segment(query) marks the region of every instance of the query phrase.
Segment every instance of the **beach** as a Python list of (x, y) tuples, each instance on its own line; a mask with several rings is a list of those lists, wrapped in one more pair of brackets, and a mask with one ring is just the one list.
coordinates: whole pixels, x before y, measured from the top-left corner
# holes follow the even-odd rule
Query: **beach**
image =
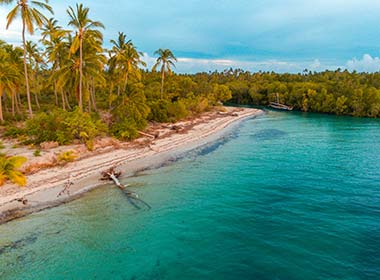
[[(258, 109), (226, 107), (223, 111), (216, 110), (203, 114), (199, 117), (172, 124), (155, 124), (148, 128), (138, 140), (125, 143), (116, 142), (112, 139), (102, 139), (97, 142), (93, 151), (87, 151), (83, 144), (79, 144), (48, 149), (44, 151), (41, 159), (34, 159), (30, 156), (31, 152), (24, 149), (14, 149), (13, 153), (25, 156), (31, 161), (24, 168), (28, 176), (27, 186), (21, 188), (11, 184), (7, 184), (0, 188), (0, 222), (5, 222), (46, 208), (53, 207), (74, 199), (88, 191), (107, 182), (100, 180), (101, 172), (113, 167), (123, 172), (122, 177), (134, 176), (137, 172), (158, 167), (186, 152), (216, 140), (226, 132), (226, 128), (231, 128), (242, 120), (262, 114), (264, 112)], [(72, 150), (79, 156), (77, 160), (66, 164), (49, 167), (49, 163), (43, 162), (59, 152)], [(155, 139), (150, 135), (156, 135)]]

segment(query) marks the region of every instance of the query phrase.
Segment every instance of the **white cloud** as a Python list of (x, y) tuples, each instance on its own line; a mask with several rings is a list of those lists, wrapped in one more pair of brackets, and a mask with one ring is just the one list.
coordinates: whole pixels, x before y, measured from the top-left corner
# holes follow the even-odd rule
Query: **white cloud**
[(353, 59), (348, 61), (346, 65), (347, 65), (347, 69), (351, 71), (355, 70), (359, 72), (375, 72), (380, 71), (380, 58), (378, 57), (372, 57), (372, 56), (368, 54), (364, 54), (362, 58), (360, 59), (353, 58)]
[(321, 63), (318, 59), (316, 59), (309, 65), (309, 69), (312, 71), (318, 71), (322, 70), (321, 68), (322, 64)]
[[(0, 7), (0, 40), (4, 40), (8, 43), (16, 45), (20, 45), (21, 43), (22, 22), (20, 18), (18, 18), (10, 25), (8, 29), (6, 29), (6, 18), (9, 11), (9, 9), (5, 9), (4, 7)], [(32, 35), (27, 34), (26, 36), (26, 40), (32, 40), (36, 42), (41, 38), (38, 35), (38, 30), (35, 35), (30, 36)]]
[[(239, 68), (253, 72), (264, 71), (273, 71), (281, 73), (287, 72), (294, 73), (302, 72), (305, 68), (314, 71), (319, 71), (327, 69), (336, 69), (336, 66), (324, 66), (317, 58), (313, 61), (292, 61), (272, 60), (252, 61), (248, 61), (228, 59), (203, 59), (183, 57), (179, 57), (177, 62), (175, 71), (181, 73), (186, 73), (207, 72), (216, 70), (221, 71), (230, 68), (234, 69)], [(144, 53), (143, 60), (147, 63), (147, 67), (151, 68), (155, 61), (155, 58), (150, 56), (146, 53)]]

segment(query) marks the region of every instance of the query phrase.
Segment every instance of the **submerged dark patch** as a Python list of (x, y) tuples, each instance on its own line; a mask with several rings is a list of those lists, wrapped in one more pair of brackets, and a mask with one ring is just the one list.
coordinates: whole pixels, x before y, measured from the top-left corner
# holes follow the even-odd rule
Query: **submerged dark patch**
[(28, 245), (32, 244), (37, 241), (37, 236), (36, 234), (32, 234), (32, 235), (26, 237), (15, 241), (8, 244), (4, 245), (0, 247), (0, 255), (9, 252), (13, 250), (22, 248)]
[(252, 135), (253, 138), (257, 140), (271, 140), (280, 138), (285, 137), (288, 133), (284, 131), (276, 129), (263, 129)]

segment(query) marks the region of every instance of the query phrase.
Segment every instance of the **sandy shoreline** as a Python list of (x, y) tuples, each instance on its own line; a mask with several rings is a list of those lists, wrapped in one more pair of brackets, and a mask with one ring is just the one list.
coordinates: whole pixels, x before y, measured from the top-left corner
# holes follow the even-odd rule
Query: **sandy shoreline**
[[(141, 170), (158, 167), (165, 162), (186, 152), (216, 140), (222, 136), (226, 128), (245, 119), (262, 114), (261, 110), (245, 108), (228, 108), (228, 113), (221, 114), (216, 112), (201, 117), (191, 121), (180, 123), (181, 127), (185, 128), (183, 132), (169, 133), (145, 145), (113, 148), (101, 153), (93, 152), (88, 156), (63, 166), (58, 166), (41, 170), (28, 176), (28, 186), (23, 188), (7, 185), (0, 189), (0, 223), (24, 216), (30, 213), (61, 204), (74, 199), (91, 189), (106, 183), (99, 180), (101, 172), (113, 166), (124, 172), (123, 177), (130, 176)], [(74, 184), (70, 186), (70, 192), (59, 195), (68, 179)], [(26, 205), (19, 201), (26, 200)]]

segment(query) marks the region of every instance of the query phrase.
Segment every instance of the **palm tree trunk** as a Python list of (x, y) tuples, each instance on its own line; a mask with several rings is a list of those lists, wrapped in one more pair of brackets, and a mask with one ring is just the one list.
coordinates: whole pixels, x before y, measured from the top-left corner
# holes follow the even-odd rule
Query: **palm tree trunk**
[(21, 100), (19, 92), (16, 92), (16, 99), (15, 97), (16, 103), (16, 110), (20, 115)]
[(69, 102), (68, 97), (65, 91), (64, 93), (64, 98), (65, 98), (68, 109), (71, 110), (71, 107)]
[(2, 100), (3, 90), (0, 86), (0, 121), (3, 122), (4, 120), (3, 115)]
[(128, 75), (129, 77), (128, 73), (129, 75), (128, 70), (125, 75), (124, 85), (124, 89), (123, 93), (125, 93), (127, 87), (128, 81)]
[(109, 109), (113, 108), (112, 107), (112, 96), (113, 88), (114, 86), (112, 81), (111, 84), (111, 85), (109, 89), (109, 97), (108, 101), (109, 105)]
[(163, 99), (163, 95), (164, 83), (164, 78), (165, 72), (163, 67), (161, 71), (162, 72), (161, 77), (162, 75), (161, 80), (161, 99)]
[(80, 74), (79, 81), (79, 107), (82, 112), (83, 110), (83, 106), (82, 93), (82, 89), (83, 71), (83, 52), (83, 37), (80, 30), (80, 35), (79, 33), (80, 39), (79, 37), (80, 43), (80, 58), (79, 64), (80, 62), (79, 69), (79, 76)]
[(92, 104), (95, 111), (97, 111), (96, 100), (95, 90), (94, 79), (92, 78), (91, 92), (90, 92), (92, 99)]
[(9, 112), (9, 110), (7, 106), (7, 96), (4, 92), (3, 97), (3, 111)]
[(34, 94), (35, 98), (35, 101), (38, 109), (40, 109), (40, 106), (37, 93)]
[(33, 113), (32, 109), (30, 93), (29, 82), (27, 66), (27, 61), (26, 63), (27, 56), (26, 49), (25, 30), (26, 26), (25, 25), (25, 19), (23, 19), (22, 37), (23, 43), (23, 55), (24, 71), (26, 86), (26, 90), (28, 106), (29, 116), (31, 118), (33, 117)]
[(15, 93), (13, 89), (12, 88), (11, 96), (11, 100), (12, 112), (12, 116), (15, 117), (15, 100), (16, 96), (15, 98)]
[(36, 63), (35, 76), (34, 74), (36, 86), (35, 93), (35, 99), (38, 110), (40, 110), (40, 106), (38, 98), (38, 94), (40, 93), (40, 88), (38, 73), (39, 69), (39, 65), (40, 64)]
[(66, 103), (64, 93), (64, 92), (65, 91), (61, 90), (62, 104), (63, 111), (64, 110), (66, 110), (66, 105), (65, 107)]
[(88, 112), (91, 113), (91, 97), (89, 97), (88, 102)]
[(58, 98), (57, 89), (57, 83), (58, 82), (54, 81), (54, 89), (55, 101), (55, 105), (58, 106), (59, 106)]

